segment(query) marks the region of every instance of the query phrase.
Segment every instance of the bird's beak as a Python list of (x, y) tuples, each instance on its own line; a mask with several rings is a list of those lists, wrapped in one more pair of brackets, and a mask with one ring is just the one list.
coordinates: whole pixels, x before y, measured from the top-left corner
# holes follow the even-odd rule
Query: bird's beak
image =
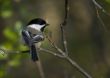
[(47, 23), (46, 26), (47, 26), (51, 25)]

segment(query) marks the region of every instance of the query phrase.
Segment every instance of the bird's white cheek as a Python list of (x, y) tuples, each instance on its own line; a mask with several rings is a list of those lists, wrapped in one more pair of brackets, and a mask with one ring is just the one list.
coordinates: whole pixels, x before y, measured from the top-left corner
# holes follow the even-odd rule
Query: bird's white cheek
[(27, 27), (35, 30), (40, 31), (42, 27), (46, 26), (45, 25), (41, 25), (34, 24), (30, 25)]

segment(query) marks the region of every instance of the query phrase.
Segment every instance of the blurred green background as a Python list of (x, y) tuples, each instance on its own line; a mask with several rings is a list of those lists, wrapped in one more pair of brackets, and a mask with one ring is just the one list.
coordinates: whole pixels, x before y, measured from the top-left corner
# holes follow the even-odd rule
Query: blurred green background
[[(95, 7), (91, 0), (69, 0), (69, 4), (70, 8), (68, 15), (69, 14), (67, 26), (65, 27), (65, 31), (66, 37), (68, 42), (69, 56), (73, 59), (82, 67), (95, 78), (110, 78), (110, 17), (103, 13), (99, 10), (100, 17), (101, 17), (104, 22), (105, 26), (104, 27), (98, 19), (96, 13)], [(47, 20), (50, 25), (47, 29), (48, 32), (46, 32), (47, 34), (52, 32), (52, 37), (53, 39), (60, 48), (62, 48), (61, 43), (61, 37), (59, 24), (62, 23), (64, 16), (65, 13), (64, 8), (64, 0), (0, 0), (0, 47), (6, 49), (15, 51), (26, 50), (27, 48), (21, 41), (20, 31), (31, 19), (39, 17)], [(40, 78), (39, 72), (37, 67), (36, 66), (30, 59), (29, 54), (8, 54), (4, 56), (0, 53), (0, 78)], [(40, 56), (41, 60), (44, 70), (46, 78), (86, 78), (80, 73), (64, 59), (61, 59), (47, 53), (41, 51)], [(110, 15), (110, 0), (97, 0), (97, 1)], [(45, 40), (42, 45), (42, 47), (47, 48), (51, 48), (47, 40)]]

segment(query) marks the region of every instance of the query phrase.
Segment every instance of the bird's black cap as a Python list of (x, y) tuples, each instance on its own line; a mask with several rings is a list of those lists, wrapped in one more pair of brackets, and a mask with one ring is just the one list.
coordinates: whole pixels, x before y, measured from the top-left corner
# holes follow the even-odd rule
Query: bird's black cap
[(33, 24), (37, 24), (42, 25), (47, 24), (45, 20), (40, 18), (37, 18), (32, 20), (27, 24), (29, 25)]

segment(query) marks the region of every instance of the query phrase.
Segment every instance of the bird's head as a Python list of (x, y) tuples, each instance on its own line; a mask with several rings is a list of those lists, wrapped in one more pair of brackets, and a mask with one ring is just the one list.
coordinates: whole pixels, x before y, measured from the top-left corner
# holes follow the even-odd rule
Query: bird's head
[(43, 32), (45, 27), (49, 25), (45, 20), (40, 18), (37, 18), (32, 20), (28, 23), (28, 27), (35, 29), (39, 31)]

